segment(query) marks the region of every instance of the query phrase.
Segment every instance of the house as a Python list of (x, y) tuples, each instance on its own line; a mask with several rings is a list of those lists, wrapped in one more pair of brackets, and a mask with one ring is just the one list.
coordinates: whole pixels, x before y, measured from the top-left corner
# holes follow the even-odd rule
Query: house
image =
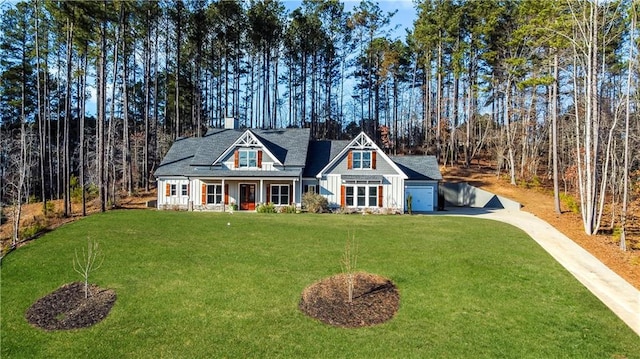
[(202, 138), (183, 138), (176, 140), (154, 174), (158, 185), (158, 197), (157, 204), (159, 209), (179, 209), (225, 211), (231, 209), (252, 211), (261, 203), (271, 203), (276, 206), (301, 205), (302, 194), (306, 192), (316, 192), (327, 198), (331, 208), (347, 208), (376, 211), (381, 209), (404, 212), (407, 208), (406, 198), (412, 198), (412, 210), (428, 212), (438, 209), (438, 185), (442, 178), (434, 156), (388, 156), (363, 132), (351, 141), (310, 140), (310, 129), (237, 129), (232, 123), (224, 129), (212, 129)]

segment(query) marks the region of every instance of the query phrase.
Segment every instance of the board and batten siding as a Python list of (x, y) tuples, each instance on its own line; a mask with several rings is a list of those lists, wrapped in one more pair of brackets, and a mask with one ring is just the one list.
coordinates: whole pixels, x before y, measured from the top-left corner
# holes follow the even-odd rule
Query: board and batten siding
[[(189, 204), (189, 195), (194, 189), (194, 184), (187, 179), (181, 178), (170, 178), (166, 179), (158, 180), (158, 208), (165, 206), (176, 206), (182, 208), (186, 208)], [(183, 196), (182, 191), (183, 184), (187, 186), (187, 194)], [(171, 195), (171, 186), (175, 185), (175, 194)]]
[[(404, 179), (399, 176), (393, 175), (385, 175), (382, 185), (383, 189), (383, 200), (382, 207), (387, 208), (393, 208), (404, 209)], [(319, 193), (327, 198), (330, 208), (340, 208), (342, 179), (340, 174), (330, 174), (319, 180)]]

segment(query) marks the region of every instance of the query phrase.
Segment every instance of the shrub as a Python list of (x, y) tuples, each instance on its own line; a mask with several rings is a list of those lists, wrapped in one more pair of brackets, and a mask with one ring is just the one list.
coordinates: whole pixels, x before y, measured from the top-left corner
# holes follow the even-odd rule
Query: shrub
[(319, 194), (311, 192), (305, 192), (302, 197), (302, 205), (308, 212), (315, 213), (322, 213), (328, 211), (328, 203), (327, 199), (323, 196)]
[(568, 194), (564, 193), (560, 193), (559, 197), (563, 204), (572, 212), (576, 214), (580, 214), (580, 208), (579, 204), (575, 199), (574, 197)]
[(47, 222), (44, 218), (40, 217), (35, 217), (33, 223), (27, 226), (21, 231), (20, 236), (21, 239), (29, 239), (34, 237), (47, 228)]
[(295, 205), (291, 205), (287, 206), (282, 206), (278, 208), (278, 213), (289, 213), (289, 214), (293, 213), (297, 213), (297, 209)]
[[(72, 175), (70, 179), (71, 193), (71, 198), (74, 203), (80, 203), (82, 200), (82, 186), (79, 181), (78, 176)], [(85, 200), (90, 201), (98, 197), (98, 188), (95, 184), (91, 183), (85, 187)]]
[(542, 187), (542, 183), (540, 178), (536, 175), (537, 176), (533, 176), (532, 180), (530, 182), (530, 186), (533, 188), (538, 189)]
[(55, 203), (51, 201), (47, 201), (45, 205), (43, 210), (45, 217), (50, 218), (54, 217), (58, 217), (62, 214), (57, 212), (56, 213), (56, 208)]
[(275, 205), (272, 203), (268, 203), (266, 204), (259, 204), (256, 209), (256, 212), (261, 213), (277, 213), (277, 211)]

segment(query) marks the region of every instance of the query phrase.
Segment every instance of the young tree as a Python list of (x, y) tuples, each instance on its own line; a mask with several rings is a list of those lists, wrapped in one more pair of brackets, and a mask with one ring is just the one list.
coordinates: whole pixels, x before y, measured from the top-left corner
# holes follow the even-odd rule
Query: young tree
[(82, 276), (84, 285), (85, 300), (89, 297), (89, 277), (93, 272), (101, 267), (104, 261), (104, 256), (99, 247), (98, 242), (87, 239), (87, 249), (82, 249), (80, 255), (76, 249), (73, 264), (74, 271)]

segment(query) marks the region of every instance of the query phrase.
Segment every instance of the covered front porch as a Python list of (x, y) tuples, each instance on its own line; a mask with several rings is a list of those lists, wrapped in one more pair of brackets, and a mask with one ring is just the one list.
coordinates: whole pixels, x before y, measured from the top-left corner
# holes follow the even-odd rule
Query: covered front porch
[(210, 178), (199, 178), (200, 186), (199, 201), (194, 200), (196, 210), (225, 211), (239, 210), (244, 211), (255, 211), (260, 204), (270, 203), (277, 207), (294, 205), (300, 208), (301, 202), (301, 180), (299, 176), (295, 176), (290, 175), (262, 177), (246, 176)]

